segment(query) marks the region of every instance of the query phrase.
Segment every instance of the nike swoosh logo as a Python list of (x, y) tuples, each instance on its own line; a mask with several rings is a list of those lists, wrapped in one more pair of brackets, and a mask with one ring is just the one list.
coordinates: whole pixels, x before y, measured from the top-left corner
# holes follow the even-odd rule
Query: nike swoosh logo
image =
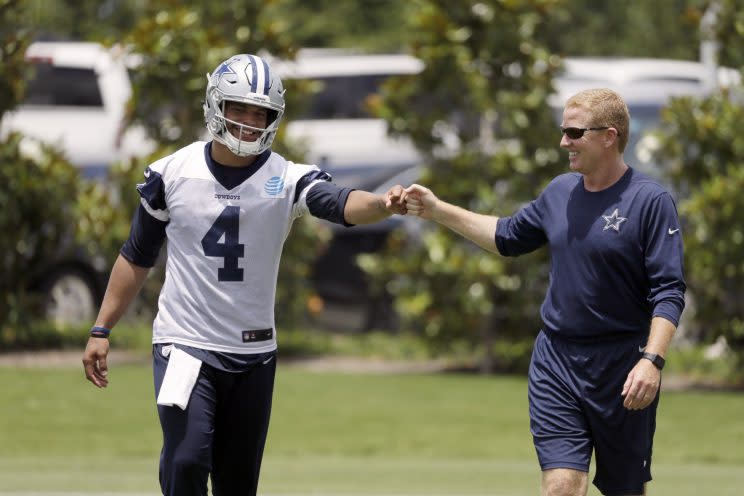
[(679, 228), (675, 229), (668, 228), (668, 234), (671, 235), (672, 235), (679, 231)]
[(643, 353), (644, 351), (645, 353), (646, 346), (639, 346), (638, 348), (639, 352)]
[(274, 356), (270, 357), (266, 360), (262, 362), (264, 365), (269, 363), (274, 357), (272, 357)]

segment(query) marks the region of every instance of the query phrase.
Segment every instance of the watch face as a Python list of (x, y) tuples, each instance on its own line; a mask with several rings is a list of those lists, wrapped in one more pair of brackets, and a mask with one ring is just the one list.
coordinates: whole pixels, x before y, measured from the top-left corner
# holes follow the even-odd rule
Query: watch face
[(647, 353), (643, 353), (643, 357), (649, 360), (660, 370), (662, 370), (665, 364), (665, 359), (657, 354)]

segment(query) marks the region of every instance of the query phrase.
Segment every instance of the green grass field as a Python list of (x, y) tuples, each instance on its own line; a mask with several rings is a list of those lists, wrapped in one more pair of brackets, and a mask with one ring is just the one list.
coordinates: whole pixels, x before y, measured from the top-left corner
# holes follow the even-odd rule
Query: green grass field
[[(448, 374), (434, 375), (396, 375), (337, 373), (318, 373), (283, 364), (279, 367), (272, 420), (260, 487), (262, 495), (539, 495), (539, 473), (528, 429), (525, 379)], [(146, 366), (114, 366), (108, 390), (98, 390), (84, 380), (81, 368), (27, 369), (0, 368), (2, 406), (0, 410), (0, 495), (156, 495), (160, 431), (155, 412), (150, 369)], [(653, 472), (656, 479), (649, 487), (649, 494), (657, 496), (744, 495), (744, 394), (731, 393), (691, 393), (665, 392), (660, 407)]]

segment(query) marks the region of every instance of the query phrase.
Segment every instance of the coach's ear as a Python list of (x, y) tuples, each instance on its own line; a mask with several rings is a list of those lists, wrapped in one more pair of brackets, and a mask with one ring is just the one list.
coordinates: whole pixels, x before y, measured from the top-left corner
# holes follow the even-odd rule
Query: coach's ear
[(605, 132), (604, 141), (604, 145), (606, 148), (610, 148), (617, 143), (618, 139), (618, 132), (616, 128), (610, 127)]

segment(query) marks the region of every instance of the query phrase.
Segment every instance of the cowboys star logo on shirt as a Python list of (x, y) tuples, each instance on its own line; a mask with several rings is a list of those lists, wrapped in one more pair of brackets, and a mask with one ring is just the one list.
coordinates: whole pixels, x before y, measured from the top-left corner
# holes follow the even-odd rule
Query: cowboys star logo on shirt
[(605, 231), (609, 229), (612, 229), (619, 233), (620, 229), (620, 225), (628, 219), (620, 216), (617, 207), (610, 215), (606, 215), (602, 216), (606, 222), (606, 223), (603, 229)]

